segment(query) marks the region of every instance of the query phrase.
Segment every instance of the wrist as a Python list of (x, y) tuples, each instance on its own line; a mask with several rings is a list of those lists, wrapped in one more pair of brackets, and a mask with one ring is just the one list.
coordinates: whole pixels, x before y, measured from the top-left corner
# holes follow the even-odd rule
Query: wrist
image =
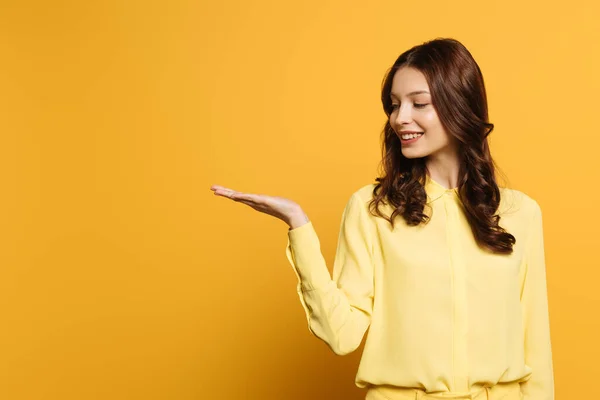
[(299, 209), (298, 211), (293, 213), (290, 217), (288, 221), (289, 229), (290, 230), (297, 228), (309, 222), (309, 218), (308, 217), (304, 212), (303, 210)]

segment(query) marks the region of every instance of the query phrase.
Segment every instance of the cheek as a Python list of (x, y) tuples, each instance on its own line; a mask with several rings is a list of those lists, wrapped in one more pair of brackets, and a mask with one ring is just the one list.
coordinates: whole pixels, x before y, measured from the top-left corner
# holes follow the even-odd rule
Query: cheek
[(428, 136), (428, 141), (432, 141), (442, 143), (446, 143), (448, 139), (447, 135), (435, 111), (430, 111), (432, 112), (423, 113), (422, 117), (419, 121), (422, 128), (427, 132)]
[(434, 127), (440, 124), (439, 119), (436, 112), (434, 111), (429, 111), (431, 112), (424, 113), (423, 118), (424, 123), (427, 123), (429, 126)]

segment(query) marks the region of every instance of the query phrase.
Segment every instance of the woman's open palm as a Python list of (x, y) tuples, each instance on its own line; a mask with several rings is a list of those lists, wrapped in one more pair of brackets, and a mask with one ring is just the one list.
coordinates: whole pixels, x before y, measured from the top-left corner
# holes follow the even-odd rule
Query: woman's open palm
[(219, 195), (223, 197), (229, 198), (234, 201), (243, 203), (258, 211), (275, 217), (289, 224), (292, 218), (302, 212), (300, 206), (292, 200), (277, 196), (271, 196), (263, 194), (256, 194), (239, 192), (219, 185), (212, 185), (210, 190), (213, 190), (215, 195)]

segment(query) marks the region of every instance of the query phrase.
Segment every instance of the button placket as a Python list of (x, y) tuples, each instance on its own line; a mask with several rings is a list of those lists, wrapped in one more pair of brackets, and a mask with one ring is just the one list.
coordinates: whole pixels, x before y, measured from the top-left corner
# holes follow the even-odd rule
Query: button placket
[(446, 210), (448, 242), (450, 259), (452, 292), (453, 296), (453, 354), (454, 376), (454, 391), (468, 391), (467, 331), (468, 331), (466, 287), (466, 267), (462, 250), (462, 246), (459, 227), (460, 223), (460, 211), (455, 194), (452, 190), (447, 190), (444, 194), (444, 205)]

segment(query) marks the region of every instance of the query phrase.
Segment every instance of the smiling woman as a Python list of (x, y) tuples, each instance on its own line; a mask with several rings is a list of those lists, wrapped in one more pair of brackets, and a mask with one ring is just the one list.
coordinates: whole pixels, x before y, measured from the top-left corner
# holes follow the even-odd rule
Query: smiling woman
[(241, 193), (216, 185), (211, 188), (218, 195), (225, 196), (283, 220), (289, 225), (286, 255), (298, 279), (296, 290), (311, 333), (326, 343), (335, 354), (344, 355), (356, 350), (369, 330), (354, 384), (367, 390), (367, 400), (397, 400), (421, 399), (550, 400), (555, 397), (546, 280), (542, 214), (538, 203), (523, 192), (498, 187), (487, 138), (494, 126), (488, 121), (486, 95), (481, 72), (468, 50), (458, 40), (441, 38), (418, 45), (401, 54), (385, 77), (381, 96), (387, 120), (383, 133), (383, 176), (357, 189), (350, 197), (342, 214), (332, 276), (325, 262), (313, 223), (296, 202), (276, 196)]

